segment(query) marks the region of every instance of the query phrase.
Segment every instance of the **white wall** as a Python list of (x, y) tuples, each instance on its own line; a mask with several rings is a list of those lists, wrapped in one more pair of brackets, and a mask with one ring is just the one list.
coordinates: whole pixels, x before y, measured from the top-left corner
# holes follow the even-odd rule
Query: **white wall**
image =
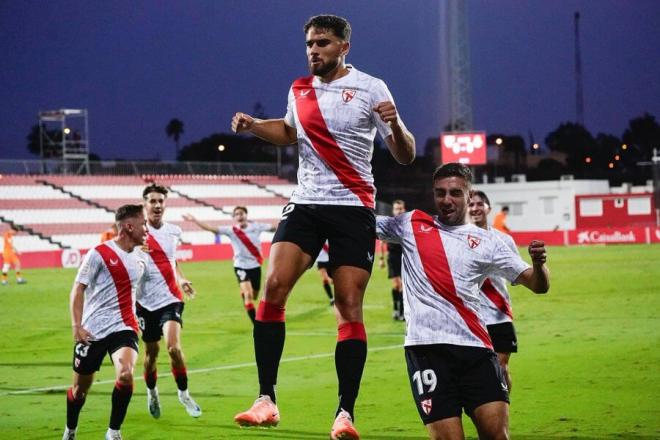
[(537, 231), (558, 229), (562, 230), (575, 228), (575, 196), (586, 194), (606, 194), (610, 192), (609, 182), (605, 180), (567, 180), (565, 181), (517, 182), (493, 184), (475, 184), (474, 188), (485, 192), (489, 198), (493, 208), (489, 218), (490, 222), (503, 205), (508, 205), (510, 209), (506, 225), (513, 231)]

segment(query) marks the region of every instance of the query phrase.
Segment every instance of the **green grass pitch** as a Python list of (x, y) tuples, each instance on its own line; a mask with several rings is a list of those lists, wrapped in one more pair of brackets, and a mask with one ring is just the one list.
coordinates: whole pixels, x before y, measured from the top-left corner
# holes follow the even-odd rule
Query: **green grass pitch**
[[(552, 283), (549, 295), (537, 296), (518, 286), (512, 292), (520, 349), (511, 359), (513, 386), (510, 423), (513, 439), (660, 439), (660, 245), (549, 248)], [(147, 412), (141, 353), (137, 368), (135, 392), (122, 430), (125, 439), (327, 439), (336, 406), (336, 380), (333, 358), (336, 334), (335, 319), (315, 270), (308, 271), (292, 293), (287, 310), (287, 338), (279, 375), (278, 400), (282, 420), (278, 429), (241, 429), (233, 424), (234, 414), (247, 408), (256, 396), (257, 388), (250, 323), (242, 308), (230, 262), (185, 263), (182, 268), (197, 288), (198, 298), (186, 304), (183, 346), (187, 358), (190, 391), (205, 411), (200, 419), (191, 419), (176, 399), (176, 388), (163, 350), (159, 363), (162, 418), (154, 421)], [(29, 285), (0, 287), (2, 310), (2, 338), (0, 342), (0, 439), (60, 439), (65, 421), (65, 389), (70, 385), (72, 344), (68, 308), (68, 295), (75, 273), (72, 269), (25, 270)], [(385, 270), (375, 269), (365, 298), (365, 319), (370, 349), (356, 408), (356, 425), (364, 439), (425, 439), (427, 434), (416, 413), (406, 375), (402, 347), (404, 324), (391, 319), (390, 285)], [(108, 423), (113, 371), (107, 358), (81, 414), (78, 439), (102, 438)], [(464, 416), (467, 438), (477, 438), (471, 422)]]

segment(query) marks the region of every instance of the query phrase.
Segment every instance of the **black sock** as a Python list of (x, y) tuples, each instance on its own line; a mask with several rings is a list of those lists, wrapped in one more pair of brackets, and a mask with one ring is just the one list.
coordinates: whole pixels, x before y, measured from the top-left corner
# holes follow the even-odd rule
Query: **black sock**
[(339, 406), (337, 410), (337, 414), (343, 409), (348, 411), (354, 421), (354, 407), (358, 394), (362, 375), (367, 355), (367, 345), (366, 341), (354, 339), (339, 341), (336, 346), (335, 357), (335, 362), (339, 385)]
[(121, 384), (117, 382), (113, 390), (112, 397), (112, 407), (109, 428), (115, 430), (119, 430), (124, 420), (133, 392), (133, 384), (127, 385)]
[(396, 294), (396, 303), (397, 309), (400, 315), (403, 316), (404, 312), (403, 293), (401, 290), (395, 290)]
[(398, 299), (397, 295), (399, 292), (399, 291), (393, 288), (391, 291), (392, 298), (393, 304), (393, 310), (396, 312), (400, 311), (399, 310), (398, 303)]
[(285, 338), (285, 322), (264, 322), (257, 320), (254, 323), (253, 335), (254, 339), (255, 355), (258, 371), (260, 388), (259, 395), (268, 395), (274, 403), (276, 402), (275, 389), (279, 365), (283, 349)]
[(178, 390), (183, 391), (187, 390), (188, 386), (187, 370), (185, 366), (179, 369), (173, 368), (171, 369), (174, 378), (177, 385)]
[(329, 299), (333, 299), (332, 287), (331, 287), (330, 283), (324, 282), (323, 285), (323, 287)]
[(69, 429), (76, 429), (78, 424), (79, 415), (83, 406), (85, 402), (85, 398), (75, 399), (71, 387), (67, 391), (67, 420), (66, 424)]
[(157, 370), (155, 369), (151, 372), (144, 372), (144, 378), (147, 388), (148, 388), (153, 390), (156, 386), (157, 380)]
[(247, 309), (247, 313), (252, 323), (254, 324), (255, 320), (256, 313), (254, 308), (250, 308), (252, 309)]

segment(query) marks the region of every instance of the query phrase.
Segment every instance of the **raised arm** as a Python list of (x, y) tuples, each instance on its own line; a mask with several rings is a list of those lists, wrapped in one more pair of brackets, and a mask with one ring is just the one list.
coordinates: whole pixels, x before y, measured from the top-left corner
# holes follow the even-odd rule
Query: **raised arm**
[(546, 293), (549, 289), (550, 285), (549, 276), (549, 272), (545, 264), (547, 258), (544, 242), (535, 240), (530, 243), (528, 247), (528, 251), (532, 261), (532, 267), (522, 272), (515, 281), (516, 284), (521, 284), (536, 293)]
[(215, 228), (209, 225), (198, 220), (192, 215), (188, 213), (189, 214), (183, 214), (182, 217), (184, 220), (193, 222), (198, 226), (203, 229), (208, 231), (214, 233), (214, 234), (218, 232), (217, 228)]
[(249, 132), (254, 135), (275, 145), (288, 145), (297, 142), (297, 133), (295, 129), (287, 125), (283, 119), (269, 119), (265, 120), (254, 118), (247, 114), (239, 112), (234, 115), (231, 122), (232, 131), (236, 133)]
[(388, 123), (393, 133), (386, 137), (385, 140), (392, 155), (399, 163), (406, 165), (412, 163), (415, 158), (416, 153), (414, 136), (409, 132), (403, 123), (399, 119), (396, 107), (391, 101), (385, 101), (377, 104), (373, 109), (383, 121)]

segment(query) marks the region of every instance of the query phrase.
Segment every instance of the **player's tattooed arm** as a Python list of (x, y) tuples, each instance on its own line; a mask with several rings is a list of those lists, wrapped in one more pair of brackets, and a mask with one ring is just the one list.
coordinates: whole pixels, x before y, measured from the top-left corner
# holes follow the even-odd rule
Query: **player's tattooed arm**
[(234, 133), (248, 132), (275, 145), (289, 145), (297, 142), (297, 133), (296, 129), (288, 126), (283, 119), (258, 119), (241, 112), (237, 112), (232, 119), (231, 128)]

